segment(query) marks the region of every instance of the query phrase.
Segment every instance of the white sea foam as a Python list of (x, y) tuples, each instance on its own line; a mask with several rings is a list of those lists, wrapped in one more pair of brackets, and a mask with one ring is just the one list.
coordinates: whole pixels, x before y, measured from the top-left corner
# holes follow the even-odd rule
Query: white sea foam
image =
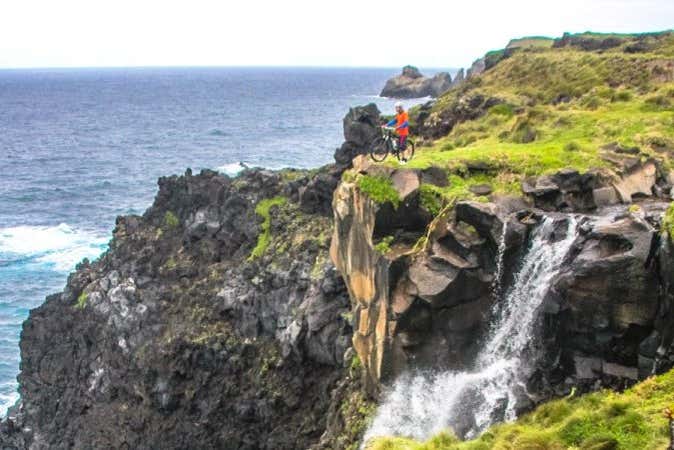
[(217, 171), (223, 174), (233, 177), (239, 174), (240, 172), (249, 167), (245, 162), (237, 161), (239, 162), (225, 164), (216, 168)]
[[(8, 408), (12, 406), (16, 403), (19, 398), (19, 393), (15, 390), (13, 392), (5, 393), (0, 393), (0, 417), (4, 417), (7, 413)], [(14, 383), (14, 390), (16, 387), (16, 383)]]
[(84, 258), (95, 258), (104, 250), (107, 243), (107, 239), (91, 232), (71, 227), (65, 223), (57, 226), (19, 226), (0, 229), (0, 254), (8, 259), (21, 258), (29, 258), (32, 262), (49, 265), (59, 272), (65, 272), (73, 269), (76, 264)]

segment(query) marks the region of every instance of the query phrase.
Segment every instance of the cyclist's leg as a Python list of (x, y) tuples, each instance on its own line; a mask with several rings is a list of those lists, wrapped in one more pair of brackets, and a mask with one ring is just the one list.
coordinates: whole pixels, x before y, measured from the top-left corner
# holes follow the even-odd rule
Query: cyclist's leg
[(407, 135), (400, 135), (399, 138), (399, 150), (401, 151), (405, 151), (407, 147)]

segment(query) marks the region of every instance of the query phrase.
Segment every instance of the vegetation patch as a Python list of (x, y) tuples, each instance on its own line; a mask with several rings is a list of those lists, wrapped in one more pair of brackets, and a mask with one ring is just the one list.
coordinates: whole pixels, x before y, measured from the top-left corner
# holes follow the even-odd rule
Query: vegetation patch
[(77, 309), (81, 310), (85, 308), (87, 303), (88, 298), (88, 294), (85, 292), (83, 292), (78, 296), (76, 304), (73, 306)]
[(387, 437), (376, 439), (367, 444), (367, 450), (481, 450), (498, 449), (505, 450), (528, 449), (654, 449), (665, 448), (669, 442), (667, 420), (663, 416), (663, 410), (674, 403), (674, 370), (661, 376), (649, 378), (623, 393), (604, 391), (577, 397), (572, 395), (566, 398), (551, 401), (540, 406), (530, 413), (523, 416), (515, 422), (493, 426), (475, 440), (459, 441), (449, 432), (443, 433), (425, 442), (420, 442), (405, 438)]
[(251, 261), (262, 256), (268, 247), (271, 241), (271, 208), (283, 206), (287, 203), (287, 198), (280, 196), (269, 199), (265, 199), (259, 202), (255, 210), (258, 215), (263, 218), (263, 222), (261, 225), (261, 231), (258, 237), (257, 243), (247, 260)]
[(376, 404), (372, 401), (366, 398), (364, 394), (359, 390), (353, 392), (347, 397), (344, 400), (340, 407), (340, 414), (344, 424), (344, 430), (342, 438), (344, 443), (351, 443), (344, 447), (336, 447), (343, 448), (347, 450), (359, 450), (359, 441), (365, 431), (370, 424), (376, 410)]
[(432, 216), (437, 216), (441, 210), (446, 200), (446, 195), (441, 188), (432, 184), (422, 183), (419, 189), (421, 206), (429, 212)]
[(381, 254), (385, 254), (389, 252), (391, 249), (390, 245), (391, 245), (395, 237), (391, 236), (387, 236), (383, 238), (375, 245), (374, 244), (374, 249)]
[(672, 202), (667, 210), (664, 215), (662, 221), (662, 231), (666, 233), (671, 238), (669, 239), (674, 239), (674, 202)]
[(171, 211), (167, 211), (164, 216), (164, 220), (163, 221), (164, 227), (168, 230), (176, 229), (180, 224), (180, 221), (176, 215)]
[(380, 204), (391, 202), (396, 209), (399, 205), (401, 200), (397, 191), (396, 191), (390, 178), (382, 176), (376, 176), (364, 175), (358, 178), (357, 184), (358, 188), (364, 193), (368, 195), (371, 199)]
[[(674, 109), (666, 110), (644, 108), (643, 96), (638, 95), (629, 101), (607, 101), (595, 109), (590, 109), (580, 100), (558, 105), (520, 106), (510, 118), (498, 104), (485, 116), (456, 125), (447, 136), (437, 140), (429, 147), (420, 149), (406, 168), (425, 169), (432, 166), (442, 167), (449, 173), (464, 179), (467, 184), (475, 184), (474, 176), (493, 185), (495, 194), (501, 189), (516, 193), (525, 177), (554, 173), (565, 168), (574, 168), (582, 173), (592, 169), (613, 169), (612, 163), (602, 157), (602, 147), (611, 142), (619, 142), (622, 147), (642, 147), (642, 154), (650, 148), (660, 152), (648, 156), (657, 157), (669, 166), (673, 153), (665, 150), (674, 147)], [(455, 187), (465, 184), (455, 177), (452, 184)], [(397, 168), (397, 163), (392, 161), (386, 163)], [(459, 198), (468, 192), (462, 189)]]

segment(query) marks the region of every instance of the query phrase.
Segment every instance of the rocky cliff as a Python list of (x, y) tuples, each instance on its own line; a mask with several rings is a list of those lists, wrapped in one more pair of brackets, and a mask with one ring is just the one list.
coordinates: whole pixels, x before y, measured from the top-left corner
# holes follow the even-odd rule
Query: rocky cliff
[[(335, 152), (336, 164), (312, 171), (248, 169), (234, 179), (209, 171), (160, 179), (156, 200), (143, 216), (118, 217), (109, 250), (98, 261), (80, 263), (62, 291), (31, 312), (21, 334), (20, 402), (0, 426), (2, 448), (131, 448), (356, 449), (383, 390), (402, 375), (423, 369), (438, 373), (471, 369), (490, 329), (503, 292), (514, 287), (535, 231), (544, 221), (552, 226), (542, 239), (551, 245), (565, 237), (573, 241), (546, 289), (540, 307), (535, 308), (536, 346), (512, 408), (519, 414), (552, 397), (608, 387), (620, 389), (674, 365), (673, 246), (671, 102), (672, 95), (669, 54), (651, 53), (633, 59), (630, 46), (643, 41), (634, 38), (615, 47), (585, 50), (585, 41), (566, 38), (552, 50), (514, 48), (485, 58), (483, 70), (412, 114), (413, 129), (426, 144), (409, 164), (373, 163), (364, 155), (378, 135), (379, 112), (374, 104), (351, 109), (344, 120), (345, 143)], [(574, 62), (589, 60), (585, 82), (550, 79), (549, 64), (559, 64), (558, 47)], [(454, 431), (463, 437), (477, 430), (468, 413)], [(630, 77), (602, 70), (629, 65)], [(505, 408), (496, 408), (490, 422), (506, 418)], [(644, 40), (649, 46), (668, 41), (667, 36)], [(649, 69), (647, 80), (631, 75)], [(582, 56), (566, 47), (581, 46)]]
[(350, 347), (349, 300), (345, 286), (328, 257), (331, 218), (303, 212), (295, 202), (306, 190), (307, 174), (291, 171), (280, 173), (251, 169), (235, 179), (209, 172), (160, 179), (157, 199), (145, 215), (118, 218), (109, 250), (97, 262), (83, 262), (70, 277), (63, 293), (50, 296), (26, 321), (21, 338), (22, 362), (20, 380), (22, 402), (4, 423), (3, 448), (170, 448), (291, 449), (318, 446), (321, 440), (332, 449), (331, 439), (346, 429), (342, 417), (362, 402), (346, 350)]
[[(507, 287), (532, 229), (546, 213), (535, 207), (538, 197), (534, 194), (522, 199), (493, 197), (493, 202), (460, 201), (434, 217), (424, 199), (424, 187), (447, 179), (435, 170), (392, 169), (372, 164), (365, 159), (357, 159), (350, 179), (339, 186), (334, 199), (335, 228), (331, 251), (332, 258), (346, 280), (353, 306), (354, 324), (353, 345), (367, 369), (371, 387), (387, 381), (412, 368), (463, 369), (470, 365), (487, 327), (495, 296), (494, 287), (497, 281)], [(531, 382), (540, 384), (531, 390), (536, 400), (570, 391), (572, 387), (588, 390), (600, 386), (620, 387), (671, 366), (672, 347), (669, 331), (672, 319), (669, 244), (651, 245), (659, 234), (659, 221), (669, 203), (655, 200), (628, 211), (628, 206), (590, 207), (583, 201), (560, 208), (565, 214), (573, 214), (580, 223), (580, 233), (544, 304), (546, 355)], [(379, 202), (363, 192), (363, 179), (378, 178), (389, 181), (397, 200)], [(567, 175), (566, 188), (578, 195), (587, 181)], [(549, 211), (560, 211), (553, 206), (545, 205)]]

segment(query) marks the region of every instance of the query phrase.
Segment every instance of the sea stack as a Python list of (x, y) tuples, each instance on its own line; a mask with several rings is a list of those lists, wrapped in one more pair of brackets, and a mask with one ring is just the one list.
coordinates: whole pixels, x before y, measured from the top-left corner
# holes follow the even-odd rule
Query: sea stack
[(418, 68), (407, 64), (403, 69), (401, 74), (388, 80), (380, 95), (383, 97), (408, 99), (412, 98), (433, 97), (437, 97), (446, 91), (451, 87), (452, 81), (450, 74), (446, 72), (441, 72), (429, 78), (422, 75)]

